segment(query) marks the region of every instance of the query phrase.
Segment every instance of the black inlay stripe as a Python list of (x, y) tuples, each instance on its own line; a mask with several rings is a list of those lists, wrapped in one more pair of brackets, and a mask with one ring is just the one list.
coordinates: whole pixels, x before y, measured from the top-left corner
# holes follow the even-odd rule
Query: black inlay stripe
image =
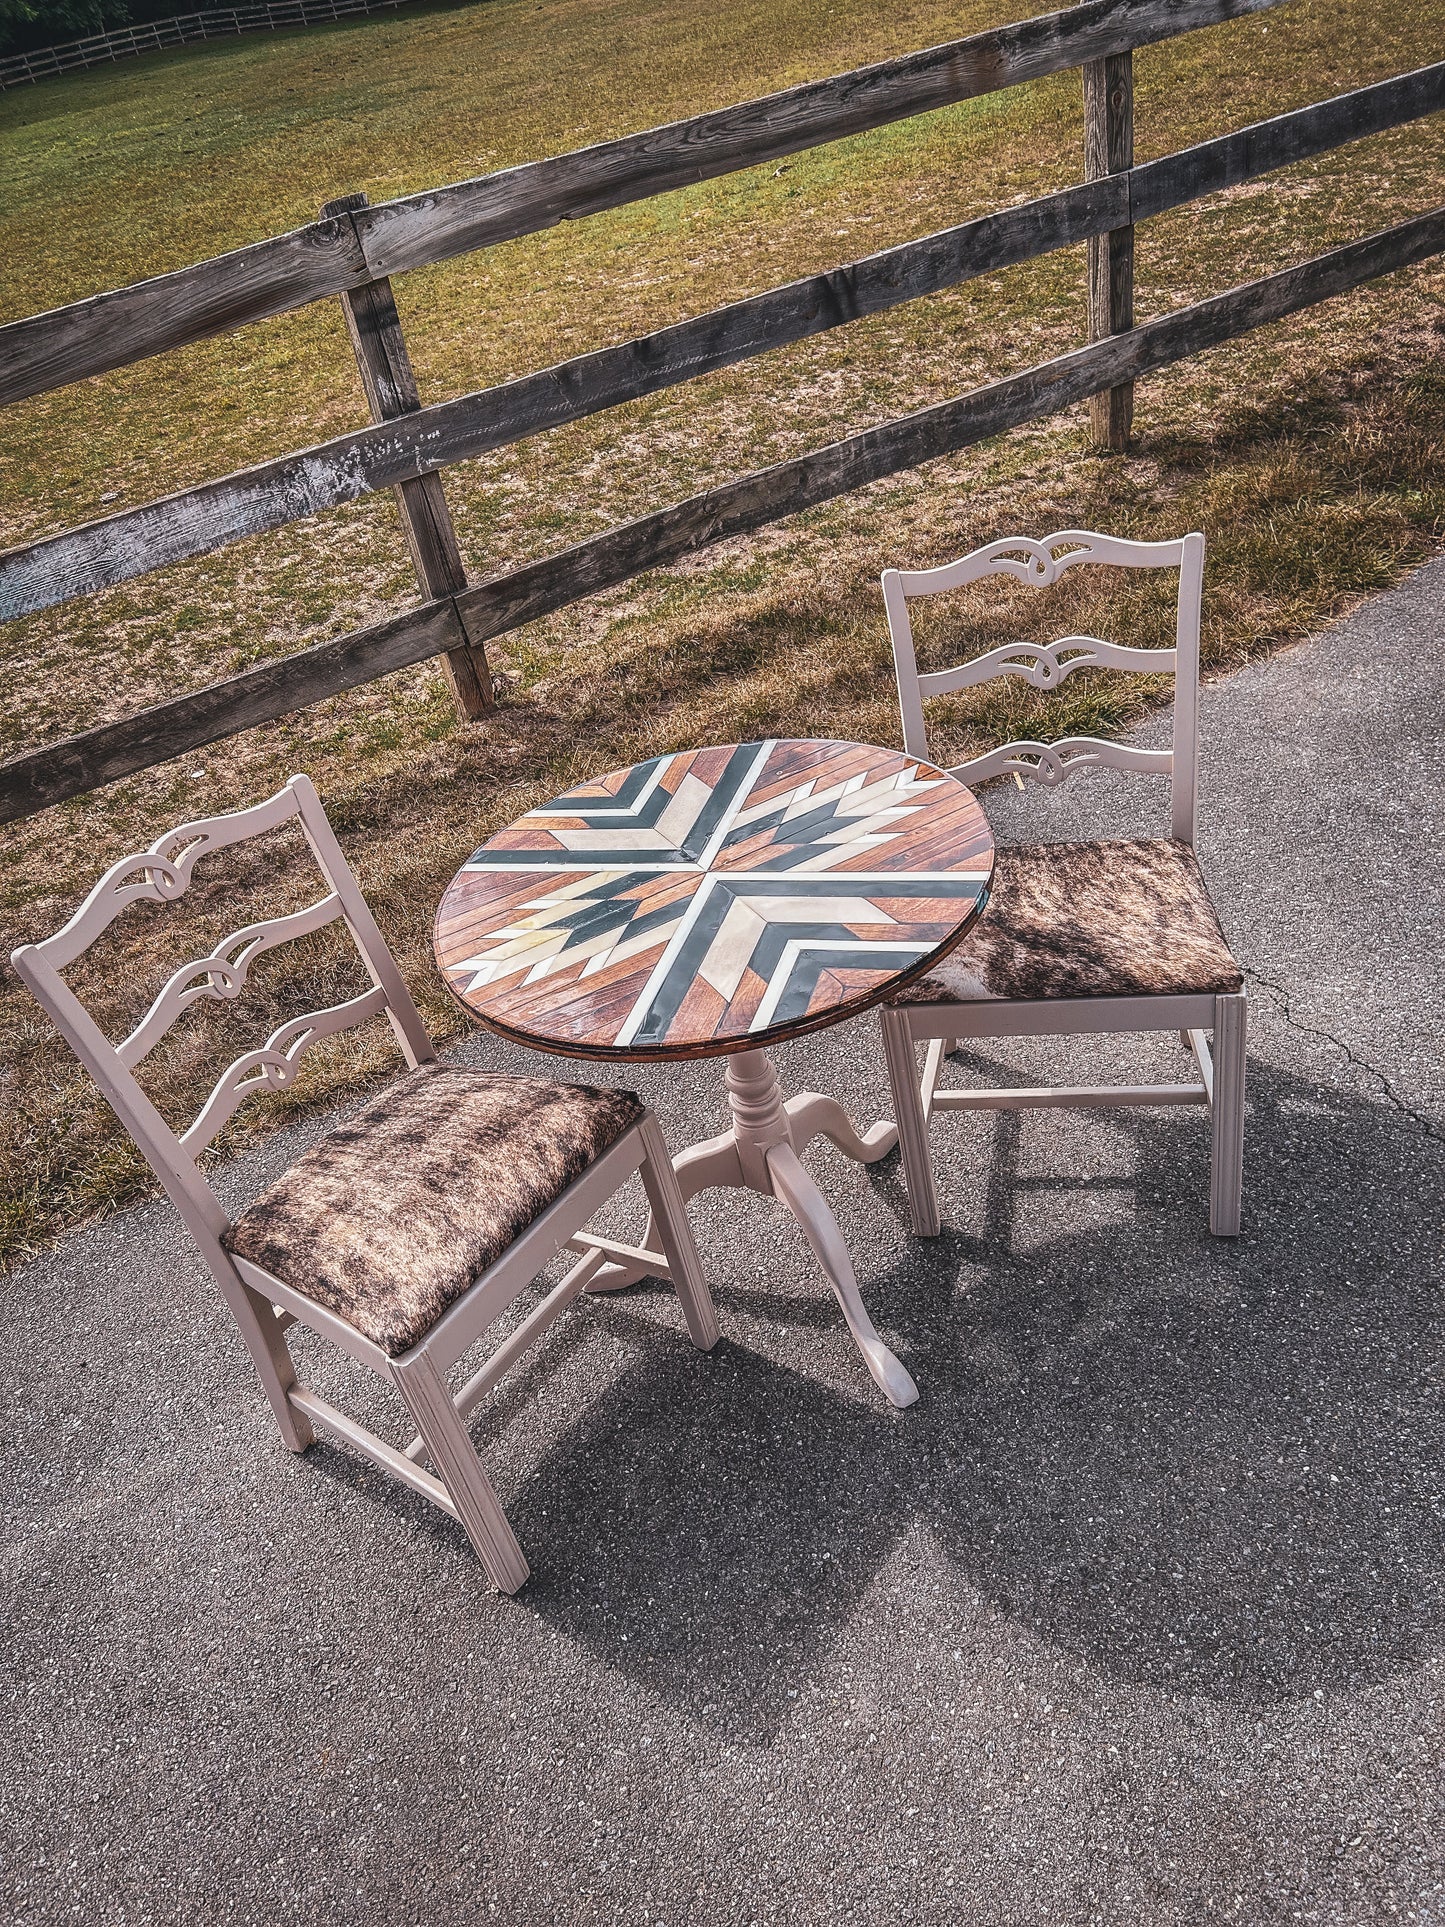
[(548, 814), (570, 813), (570, 806), (575, 804), (579, 814), (587, 809), (624, 808), (633, 803), (646, 787), (654, 770), (671, 758), (667, 756), (659, 756), (633, 766), (617, 792), (610, 796), (596, 794), (584, 795), (580, 786), (557, 797), (545, 808)]
[(784, 845), (777, 847), (776, 853), (764, 861), (755, 864), (753, 874), (775, 873), (791, 869), (804, 867), (817, 856), (818, 852), (815, 845), (799, 845), (795, 847)]
[(671, 962), (666, 975), (654, 994), (651, 1003), (634, 1036), (634, 1042), (662, 1042), (733, 903), (732, 893), (725, 887), (714, 887)]
[[(688, 901), (684, 899), (639, 915), (633, 914), (637, 907), (635, 903), (621, 903), (613, 906), (618, 913), (611, 919), (619, 928), (618, 941), (646, 934), (661, 926), (679, 922), (686, 911)], [(600, 918), (596, 923), (578, 932), (565, 948), (570, 949), (606, 926)]]
[[(844, 812), (841, 807), (855, 792), (832, 799), (784, 822), (784, 816), (791, 799), (785, 799), (782, 809), (774, 819), (778, 841), (819, 843), (824, 835), (852, 826), (862, 835), (864, 818), (860, 813)], [(743, 840), (743, 836), (756, 834), (768, 825), (766, 818), (742, 827), (738, 840)], [(921, 802), (910, 806), (905, 799), (900, 805), (879, 804), (877, 808), (899, 807), (920, 810), (927, 806)], [(896, 829), (890, 828), (877, 834), (901, 834), (903, 825)]]
[(765, 739), (755, 741), (737, 746), (718, 780), (713, 787), (711, 795), (681, 842), (682, 853), (695, 861), (699, 861), (719, 823), (738, 794)]
[(912, 945), (866, 945), (855, 950), (803, 954), (798, 957), (784, 990), (777, 1000), (766, 1028), (779, 1024), (800, 1020), (806, 1016), (820, 976), (828, 969), (860, 969), (884, 976), (896, 974), (905, 964), (900, 960), (913, 961), (926, 954), (932, 946), (926, 942)]
[(637, 906), (635, 900), (613, 897), (587, 904), (572, 915), (556, 919), (544, 928), (569, 934), (563, 949), (571, 949), (609, 927), (623, 928), (633, 920)]
[(769, 984), (780, 964), (783, 952), (790, 942), (850, 941), (856, 939), (856, 932), (844, 923), (826, 923), (768, 922), (763, 926), (750, 959), (750, 967)]

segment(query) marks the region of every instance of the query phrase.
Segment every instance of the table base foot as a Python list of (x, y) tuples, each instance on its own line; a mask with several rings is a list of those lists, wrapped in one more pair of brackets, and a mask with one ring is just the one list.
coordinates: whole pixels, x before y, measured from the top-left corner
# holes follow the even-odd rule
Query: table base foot
[[(887, 1154), (897, 1141), (897, 1125), (882, 1122), (860, 1135), (840, 1102), (819, 1092), (802, 1093), (784, 1103), (771, 1062), (764, 1051), (751, 1051), (730, 1057), (725, 1078), (733, 1117), (732, 1131), (690, 1147), (673, 1162), (684, 1200), (711, 1188), (745, 1188), (778, 1199), (798, 1221), (837, 1298), (849, 1330), (875, 1382), (895, 1407), (906, 1408), (918, 1398), (918, 1389), (908, 1372), (880, 1338), (863, 1305), (849, 1251), (831, 1207), (798, 1155), (819, 1137), (826, 1137), (855, 1162), (874, 1163)], [(656, 1272), (641, 1261), (622, 1260), (604, 1267), (585, 1289), (593, 1293), (621, 1290)], [(651, 1219), (642, 1246), (650, 1254), (657, 1238)]]
[[(730, 1132), (687, 1148), (673, 1162), (684, 1203), (706, 1188), (748, 1188), (734, 1135)], [(622, 1261), (605, 1265), (585, 1287), (587, 1294), (601, 1294), (626, 1289), (647, 1277), (668, 1276), (665, 1258), (657, 1248), (657, 1228), (650, 1213), (641, 1246), (651, 1253), (656, 1251), (656, 1265)]]
[(840, 1150), (857, 1162), (873, 1164), (889, 1153), (898, 1142), (898, 1127), (888, 1120), (876, 1124), (861, 1136), (843, 1106), (835, 1099), (820, 1093), (807, 1092), (786, 1101), (784, 1109), (789, 1121), (789, 1136), (794, 1150), (800, 1152), (820, 1136), (826, 1137)]

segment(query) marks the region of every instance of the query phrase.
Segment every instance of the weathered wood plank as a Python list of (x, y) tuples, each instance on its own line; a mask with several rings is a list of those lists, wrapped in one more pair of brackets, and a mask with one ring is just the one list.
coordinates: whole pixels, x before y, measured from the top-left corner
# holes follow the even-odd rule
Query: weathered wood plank
[(1445, 251), (1445, 207), (1433, 212), (1047, 362), (942, 404), (873, 428), (814, 453), (738, 479), (464, 592), (455, 601), (471, 635), (488, 638), (729, 536), (742, 534), (935, 457), (963, 449), (1030, 420), (1050, 415), (1117, 384), (1183, 359), (1394, 270)]
[[(1130, 171), (1133, 166), (1133, 54), (1125, 53), (1086, 63), (1082, 71), (1085, 112), (1085, 175), (1090, 181)], [(1134, 228), (1131, 224), (1091, 238), (1088, 244), (1088, 337), (1092, 342), (1133, 327)], [(1091, 431), (1096, 444), (1120, 453), (1126, 449), (1133, 417), (1133, 386), (1123, 384), (1090, 399)]]
[(232, 678), (77, 735), (0, 765), (0, 823), (27, 815), (56, 802), (149, 767), (460, 645), (466, 636), (452, 602), (429, 603), (387, 621), (267, 662)]
[(1283, 0), (1091, 0), (1072, 7), (613, 141), (379, 205), (357, 222), (368, 260), (377, 273), (402, 271), (786, 155), (1193, 30), (1266, 10)]
[[(348, 330), (373, 420), (382, 421), (421, 411), (420, 395), (389, 278), (384, 277), (340, 296)], [(400, 482), (396, 491), (403, 528), (423, 596), (428, 600), (447, 596), (466, 585), (467, 577), (439, 472)], [(459, 716), (473, 721), (494, 707), (491, 674), (483, 647), (453, 650), (441, 660)], [(321, 208), (322, 220), (348, 218), (368, 204), (364, 192), (329, 202)]]
[(1120, 179), (1080, 187), (947, 231), (492, 388), (413, 412), (0, 555), (0, 620), (8, 620), (200, 554), (529, 436), (1087, 237), (1128, 217), (1128, 181)]
[(360, 280), (419, 266), (649, 196), (1057, 71), (1093, 58), (1283, 4), (1283, 0), (1089, 0), (1086, 4), (602, 144), (376, 206), (359, 225), (365, 260), (355, 261), (350, 228), (340, 253), (324, 222), (179, 271), (0, 327), (0, 405), (342, 292)]
[(493, 449), (790, 343), (1051, 251), (1433, 112), (1445, 107), (1445, 62), (1254, 124), (1132, 170), (945, 230), (631, 340), (410, 415), (402, 428), (369, 428), (76, 528), (0, 555), (0, 620), (10, 620), (327, 509)]
[(1133, 223), (1281, 168), (1445, 109), (1445, 60), (1246, 127), (1133, 168), (1129, 176), (1130, 216)]
[(349, 220), (322, 222), (247, 246), (213, 259), (0, 327), (0, 404), (14, 401), (311, 303), (371, 278), (358, 238)]
[(652, 392), (841, 324), (1101, 233), (1445, 106), (1444, 62), (1241, 130), (1085, 187), (1071, 189), (774, 290), (635, 340), (411, 415), (402, 429), (371, 428), (0, 555), (0, 621), (20, 616), (351, 500), (375, 488), (400, 485), (450, 463)]
[(1445, 207), (1410, 221), (1076, 351), (951, 401), (883, 425), (801, 458), (749, 475), (465, 591), (450, 603), (434, 602), (392, 620), (261, 666), (240, 676), (16, 758), (0, 767), (0, 821), (11, 820), (456, 646), (462, 625), (473, 640), (487, 639), (731, 535), (744, 533), (924, 461), (956, 451), (1280, 319), (1387, 273), (1445, 252)]
[(410, 415), (404, 429), (370, 428), (0, 555), (0, 621), (34, 611), (399, 483), (456, 461), (862, 317), (1093, 236), (1445, 107), (1445, 61), (1269, 120), (1090, 185), (1063, 191), (728, 306), (636, 340)]

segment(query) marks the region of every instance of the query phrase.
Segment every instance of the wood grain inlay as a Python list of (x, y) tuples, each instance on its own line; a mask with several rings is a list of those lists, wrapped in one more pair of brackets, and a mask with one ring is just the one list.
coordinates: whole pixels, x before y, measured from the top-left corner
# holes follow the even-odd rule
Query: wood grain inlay
[(436, 917), (435, 948), (442, 977), (470, 1012), (501, 1031), (543, 1048), (583, 1055), (690, 1056), (756, 1047), (833, 1021), (877, 1002), (960, 940), (985, 905), (993, 864), (993, 841), (972, 793), (943, 772), (902, 753), (849, 743), (791, 740), (720, 746), (665, 756), (588, 781), (520, 819), (479, 848), (449, 886)]

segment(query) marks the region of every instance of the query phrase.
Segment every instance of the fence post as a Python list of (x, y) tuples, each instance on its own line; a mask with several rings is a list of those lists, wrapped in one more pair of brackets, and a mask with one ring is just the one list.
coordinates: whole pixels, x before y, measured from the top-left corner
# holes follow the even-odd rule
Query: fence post
[[(1088, 181), (1133, 167), (1133, 76), (1132, 51), (1083, 63), (1085, 122), (1085, 176)], [(1088, 318), (1090, 342), (1133, 327), (1134, 228), (1128, 226), (1088, 240)], [(1091, 433), (1096, 444), (1122, 453), (1127, 447), (1133, 416), (1133, 383), (1127, 383), (1091, 398)]]
[[(342, 293), (340, 298), (373, 420), (381, 421), (420, 410), (421, 402), (389, 279), (383, 277)], [(434, 472), (399, 483), (395, 491), (412, 559), (424, 594), (431, 600), (451, 595), (467, 586), (467, 578), (439, 473)], [(472, 721), (494, 708), (492, 679), (483, 647), (468, 645), (448, 652), (440, 659), (461, 717)], [(323, 219), (341, 218), (369, 204), (363, 192), (329, 201), (320, 210)]]

